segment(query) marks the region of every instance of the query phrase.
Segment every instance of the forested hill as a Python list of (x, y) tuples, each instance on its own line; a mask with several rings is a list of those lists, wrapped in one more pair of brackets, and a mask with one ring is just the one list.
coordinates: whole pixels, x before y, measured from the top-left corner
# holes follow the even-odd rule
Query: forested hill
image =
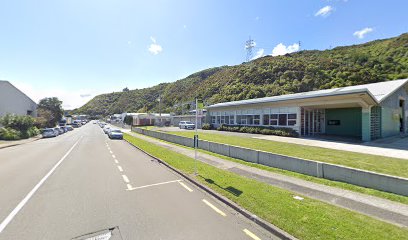
[(354, 85), (404, 78), (408, 78), (408, 32), (397, 37), (388, 39), (378, 40), (359, 45), (340, 47), (323, 51), (311, 50), (303, 51), (276, 57), (268, 56), (235, 66), (225, 66), (207, 69), (193, 74), (183, 79), (170, 83), (164, 83), (148, 88), (99, 95), (73, 112), (94, 115), (105, 115), (124, 112), (133, 112), (158, 111), (158, 96), (162, 95), (162, 100), (164, 112), (178, 112), (181, 108), (174, 108), (175, 104), (192, 100), (197, 96), (203, 98), (206, 104), (228, 101), (248, 99), (292, 93)]

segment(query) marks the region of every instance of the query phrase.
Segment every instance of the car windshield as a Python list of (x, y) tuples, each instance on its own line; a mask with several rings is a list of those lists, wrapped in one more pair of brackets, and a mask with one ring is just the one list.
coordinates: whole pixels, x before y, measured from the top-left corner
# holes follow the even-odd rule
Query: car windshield
[(194, 124), (192, 122), (186, 121), (185, 124)]
[(116, 133), (121, 133), (121, 130), (114, 129), (116, 130), (111, 130), (111, 132)]

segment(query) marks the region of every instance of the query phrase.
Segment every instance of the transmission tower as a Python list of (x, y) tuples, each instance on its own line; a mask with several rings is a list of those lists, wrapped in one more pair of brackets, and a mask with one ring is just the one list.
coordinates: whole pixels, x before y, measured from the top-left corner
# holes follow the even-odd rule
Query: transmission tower
[(250, 39), (246, 41), (245, 46), (246, 51), (247, 49), (246, 62), (248, 62), (252, 59), (253, 55), (252, 49), (254, 48), (256, 44), (254, 40), (251, 39), (251, 37), (248, 38)]

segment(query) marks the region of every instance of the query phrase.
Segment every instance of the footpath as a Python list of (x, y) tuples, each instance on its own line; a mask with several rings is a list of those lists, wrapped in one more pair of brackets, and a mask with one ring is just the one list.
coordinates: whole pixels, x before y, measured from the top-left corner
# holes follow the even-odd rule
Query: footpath
[[(198, 160), (205, 163), (213, 166), (222, 169), (281, 188), (288, 190), (294, 193), (318, 200), (344, 208), (364, 214), (399, 226), (408, 227), (408, 205), (368, 195), (315, 183), (293, 177), (267, 171), (242, 164), (230, 161), (200, 152), (198, 152)], [(194, 150), (169, 143), (133, 132), (128, 129), (121, 130), (133, 136), (176, 152), (185, 155), (194, 159)]]
[(12, 141), (5, 141), (1, 140), (0, 143), (0, 149), (14, 146), (23, 144), (28, 143), (41, 139), (41, 137), (40, 135), (38, 136), (27, 139)]

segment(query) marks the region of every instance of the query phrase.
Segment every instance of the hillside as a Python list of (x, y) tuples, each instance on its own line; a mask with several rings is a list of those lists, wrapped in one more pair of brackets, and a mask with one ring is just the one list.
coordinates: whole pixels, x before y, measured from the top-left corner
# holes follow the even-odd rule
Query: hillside
[(197, 96), (203, 98), (206, 104), (229, 101), (255, 98), (323, 89), (377, 82), (408, 77), (408, 32), (397, 37), (388, 39), (378, 40), (358, 45), (339, 47), (329, 50), (322, 51), (312, 50), (303, 51), (276, 57), (268, 56), (235, 66), (225, 66), (208, 69), (195, 73), (183, 79), (170, 83), (164, 83), (148, 88), (99, 95), (73, 112), (94, 115), (104, 115), (125, 112), (150, 111), (158, 111), (158, 104), (156, 100), (161, 93), (164, 112), (181, 112), (180, 106), (175, 109), (174, 105), (183, 102), (191, 101)]

